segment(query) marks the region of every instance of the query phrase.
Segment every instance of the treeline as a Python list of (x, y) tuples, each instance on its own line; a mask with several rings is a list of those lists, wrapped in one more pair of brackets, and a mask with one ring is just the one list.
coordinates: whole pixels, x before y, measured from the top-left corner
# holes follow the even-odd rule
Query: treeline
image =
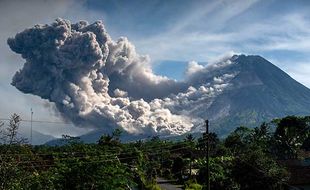
[(63, 146), (31, 146), (23, 139), (18, 138), (17, 132), (20, 120), (19, 116), (14, 114), (7, 126), (2, 123), (0, 133), (1, 140), (0, 153), (0, 189), (97, 189), (160, 189), (156, 182), (156, 177), (160, 176), (169, 179), (174, 179), (183, 184), (185, 189), (205, 189), (207, 185), (206, 177), (207, 173), (206, 150), (207, 141), (209, 141), (210, 159), (210, 185), (212, 190), (251, 190), (266, 189), (275, 190), (288, 189), (290, 174), (281, 161), (291, 159), (297, 159), (302, 151), (310, 151), (310, 117), (299, 117), (291, 116), (265, 123), (256, 128), (239, 127), (224, 139), (219, 139), (215, 133), (203, 134), (197, 139), (189, 133), (184, 140), (176, 142), (167, 140), (161, 140), (157, 135), (147, 140), (125, 143), (120, 142), (122, 131), (118, 129), (111, 134), (105, 134), (99, 139), (97, 144), (82, 144), (79, 139), (64, 135), (64, 140), (68, 143)]

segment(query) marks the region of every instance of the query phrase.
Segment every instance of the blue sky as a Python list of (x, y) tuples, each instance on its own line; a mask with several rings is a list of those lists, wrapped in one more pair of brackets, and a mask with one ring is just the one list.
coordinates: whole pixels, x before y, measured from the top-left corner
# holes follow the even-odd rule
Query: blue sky
[[(310, 43), (310, 19), (310, 2), (299, 0), (295, 1), (275, 0), (262, 1), (256, 0), (248, 1), (244, 0), (234, 1), (202, 1), (198, 0), (192, 1), (184, 0), (156, 1), (98, 1), (92, 0), (85, 3), (86, 8), (102, 14), (108, 30), (115, 39), (121, 36), (126, 36), (133, 42), (140, 53), (150, 55), (153, 62), (158, 64), (163, 60), (170, 60), (167, 62), (162, 62), (166, 66), (155, 67), (155, 72), (166, 74), (179, 80), (185, 64), (175, 65), (175, 61), (186, 61), (195, 60), (201, 62), (209, 62), (222, 54), (230, 52), (261, 55), (280, 67), (306, 86), (310, 87), (310, 81), (307, 75), (310, 71), (308, 64), (309, 60)], [(167, 73), (167, 69), (159, 70), (157, 68), (167, 68), (170, 62), (174, 64), (170, 65), (175, 68), (177, 72), (173, 73)]]
[[(37, 97), (23, 94), (10, 85), (11, 79), (15, 72), (22, 67), (24, 61), (17, 55), (10, 51), (6, 43), (7, 38), (26, 28), (39, 23), (50, 23), (58, 17), (68, 19), (72, 21), (85, 20), (92, 22), (98, 20), (103, 20), (110, 35), (116, 40), (121, 36), (126, 36), (133, 43), (140, 54), (146, 54), (150, 56), (156, 73), (168, 76), (177, 79), (182, 79), (182, 74), (188, 61), (194, 60), (199, 62), (208, 63), (212, 62), (221, 56), (230, 53), (258, 54), (264, 57), (279, 67), (305, 86), (310, 87), (310, 1), (302, 0), (289, 1), (283, 0), (209, 0), (154, 0), (150, 1), (140, 0), (133, 1), (123, 0), (50, 0), (42, 1), (38, 0), (18, 1), (2, 0), (0, 4), (0, 22), (1, 26), (0, 41), (0, 86), (1, 90), (0, 97), (0, 118), (7, 118), (12, 112), (16, 112), (28, 119), (31, 106), (35, 112), (35, 118), (45, 120), (60, 120), (47, 103)], [(56, 135), (72, 132), (72, 126), (52, 128), (36, 126), (38, 130), (45, 133)], [(88, 130), (80, 129), (72, 133), (81, 134)]]

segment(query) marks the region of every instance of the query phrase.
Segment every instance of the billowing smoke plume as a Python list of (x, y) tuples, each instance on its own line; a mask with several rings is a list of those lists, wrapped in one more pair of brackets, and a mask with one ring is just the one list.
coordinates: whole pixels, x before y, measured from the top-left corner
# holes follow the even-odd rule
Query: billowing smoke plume
[(58, 19), (50, 25), (37, 25), (18, 34), (13, 38), (8, 39), (8, 44), (13, 51), (21, 55), (26, 61), (23, 68), (14, 75), (12, 83), (16, 88), (25, 93), (30, 93), (41, 97), (55, 103), (57, 108), (62, 115), (77, 125), (83, 126), (104, 127), (108, 130), (118, 126), (130, 133), (146, 133), (177, 134), (189, 131), (200, 118), (195, 117), (185, 108), (206, 101), (210, 102), (208, 98), (228, 87), (227, 81), (234, 77), (234, 72), (223, 76), (213, 76), (207, 74), (212, 70), (232, 64), (229, 60), (207, 67), (202, 66), (194, 62), (190, 64), (187, 73), (187, 80), (183, 82), (177, 82), (168, 78), (156, 75), (151, 70), (149, 58), (136, 53), (135, 48), (126, 38), (121, 38), (115, 43), (107, 33), (102, 22), (98, 21), (92, 24), (82, 21), (72, 25), (68, 20)]

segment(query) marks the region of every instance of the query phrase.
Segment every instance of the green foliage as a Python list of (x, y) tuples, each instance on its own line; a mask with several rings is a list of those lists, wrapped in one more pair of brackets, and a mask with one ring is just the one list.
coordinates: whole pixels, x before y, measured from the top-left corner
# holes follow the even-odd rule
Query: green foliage
[[(210, 159), (210, 179), (211, 189), (218, 190), (231, 190), (238, 189), (238, 185), (236, 183), (233, 179), (232, 173), (231, 173), (233, 165), (233, 157), (216, 157)], [(200, 159), (202, 160), (197, 160), (196, 164), (200, 169), (197, 177), (197, 181), (201, 184), (207, 184), (206, 178), (205, 176), (207, 175), (207, 171), (206, 167), (207, 163), (205, 159)]]
[(160, 186), (156, 184), (148, 184), (145, 188), (148, 190), (161, 190)]
[(64, 142), (64, 144), (77, 144), (82, 143), (82, 142), (79, 137), (75, 137), (68, 135), (62, 135), (62, 139)]
[(274, 160), (273, 149), (274, 136), (271, 134), (269, 125), (267, 123), (263, 123), (259, 128), (251, 129), (243, 127), (238, 128), (225, 139), (225, 146), (230, 149), (234, 158), (231, 167), (231, 177), (241, 190), (254, 189), (284, 189), (286, 186), (285, 182), (288, 181), (288, 175), (287, 171)]
[(297, 158), (297, 155), (298, 151), (301, 147), (305, 141), (310, 135), (310, 118), (308, 117), (302, 117), (290, 116), (277, 120), (273, 121), (278, 125), (274, 134), (275, 142), (275, 149), (277, 152), (278, 157), (282, 159)]
[(252, 134), (253, 130), (249, 128), (242, 126), (240, 127), (239, 127), (226, 138), (224, 142), (225, 146), (230, 149), (233, 154), (238, 154), (248, 148), (250, 147), (248, 146), (252, 139)]
[(185, 141), (186, 142), (194, 142), (195, 139), (193, 135), (192, 134), (188, 134), (187, 136), (186, 134)]
[(206, 134), (204, 133), (202, 137), (198, 139), (197, 148), (201, 150), (206, 150), (207, 145), (207, 141), (209, 141), (210, 151), (213, 152), (216, 148), (219, 143), (220, 140), (219, 139), (216, 133), (212, 133)]
[(288, 181), (288, 174), (286, 170), (275, 162), (272, 158), (262, 151), (258, 149), (254, 151), (250, 151), (246, 154), (243, 154), (235, 158), (232, 169), (232, 176), (239, 185), (240, 183), (240, 190), (253, 190), (257, 189), (257, 190), (261, 189), (280, 190), (286, 188), (286, 181)]
[(185, 184), (184, 187), (185, 185), (185, 190), (202, 190), (203, 186), (194, 181), (188, 180), (190, 181), (185, 182)]
[(122, 133), (122, 130), (118, 129), (115, 129), (112, 133), (112, 135), (106, 134), (102, 136), (101, 137), (98, 141), (98, 144), (101, 145), (107, 145), (116, 146), (120, 145), (120, 137)]
[[(212, 190), (236, 190), (265, 189), (270, 190), (285, 189), (289, 174), (284, 167), (278, 164), (276, 158), (295, 158), (301, 148), (306, 149), (309, 145), (309, 117), (288, 117), (276, 120), (272, 123), (264, 123), (259, 127), (252, 129), (245, 127), (239, 127), (229, 135), (226, 139), (220, 140), (215, 133), (205, 134), (196, 140), (190, 135), (180, 142), (174, 142), (160, 139), (157, 135), (146, 141), (141, 140), (134, 143), (121, 143), (120, 138), (122, 131), (116, 130), (111, 134), (103, 135), (97, 144), (84, 144), (74, 137), (65, 136), (66, 145), (53, 147), (47, 146), (33, 146), (21, 144), (14, 133), (19, 121), (15, 115), (12, 119), (12, 129), (6, 130), (0, 122), (0, 134), (10, 134), (8, 138), (10, 143), (0, 145), (0, 189), (70, 189), (128, 189), (132, 188), (141, 189), (160, 189), (156, 182), (158, 176), (177, 181), (183, 184), (185, 189), (202, 189), (206, 187), (207, 163), (205, 158), (207, 139), (210, 143), (210, 182)], [(274, 133), (270, 130), (273, 123), (276, 127)]]

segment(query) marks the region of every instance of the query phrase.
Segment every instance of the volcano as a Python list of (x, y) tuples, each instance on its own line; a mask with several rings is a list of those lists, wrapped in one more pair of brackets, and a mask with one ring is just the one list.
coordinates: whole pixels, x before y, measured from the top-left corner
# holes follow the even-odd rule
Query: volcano
[(69, 20), (59, 19), (49, 25), (38, 25), (18, 33), (7, 41), (11, 50), (21, 55), (25, 62), (22, 68), (14, 74), (11, 84), (24, 93), (35, 95), (45, 99), (54, 104), (57, 111), (61, 116), (78, 127), (88, 127), (93, 129), (92, 134), (110, 133), (117, 128), (124, 130), (130, 136), (141, 134), (148, 136), (155, 136), (180, 135), (190, 132), (199, 132), (204, 129), (203, 124), (205, 119), (210, 119), (212, 130), (221, 136), (227, 134), (240, 125), (252, 127), (258, 125), (262, 122), (287, 115), (309, 115), (310, 109), (310, 90), (305, 87), (268, 61), (259, 56), (229, 55), (212, 64), (203, 65), (193, 61), (189, 63), (183, 80), (179, 81), (155, 74), (152, 69), (150, 59), (146, 56), (137, 53), (134, 45), (127, 38), (121, 37), (115, 42), (107, 32), (101, 20), (90, 24), (84, 21), (72, 24)]
[(212, 98), (212, 103), (208, 106), (204, 106), (202, 102), (199, 110), (192, 108), (196, 111), (191, 111), (191, 115), (202, 118), (208, 118), (211, 122), (213, 131), (221, 135), (225, 135), (241, 125), (251, 127), (258, 126), (262, 122), (289, 115), (296, 115), (301, 116), (310, 114), (310, 90), (292, 78), (286, 73), (262, 57), (255, 55), (234, 55), (231, 59), (234, 63), (222, 69), (210, 74), (209, 78), (215, 76), (220, 76), (228, 72), (238, 73), (229, 81), (230, 87), (223, 90), (223, 92)]
[[(179, 104), (167, 107), (177, 114), (185, 114), (193, 118), (200, 118), (200, 122), (189, 132), (194, 133), (199, 133), (204, 132), (203, 119), (209, 119), (211, 126), (211, 131), (216, 133), (220, 136), (225, 136), (240, 126), (254, 127), (258, 126), (263, 122), (268, 122), (273, 119), (291, 115), (303, 116), (310, 115), (310, 90), (292, 78), (286, 73), (276, 66), (262, 57), (255, 55), (233, 55), (228, 61), (232, 63), (212, 70), (208, 68), (200, 74), (191, 79), (191, 87), (198, 89), (202, 84), (214, 89), (225, 83), (226, 88), (222, 88), (212, 95), (204, 96), (211, 93), (199, 93), (192, 97), (187, 97), (190, 103), (185, 108)], [(96, 142), (105, 131), (98, 129), (80, 137), (84, 142)], [(148, 138), (147, 134), (134, 135), (125, 133), (122, 140), (127, 141)], [(180, 101), (177, 97), (181, 95), (173, 95), (169, 97), (175, 102)], [(49, 144), (55, 144), (56, 140)], [(229, 78), (227, 81), (222, 78)]]

